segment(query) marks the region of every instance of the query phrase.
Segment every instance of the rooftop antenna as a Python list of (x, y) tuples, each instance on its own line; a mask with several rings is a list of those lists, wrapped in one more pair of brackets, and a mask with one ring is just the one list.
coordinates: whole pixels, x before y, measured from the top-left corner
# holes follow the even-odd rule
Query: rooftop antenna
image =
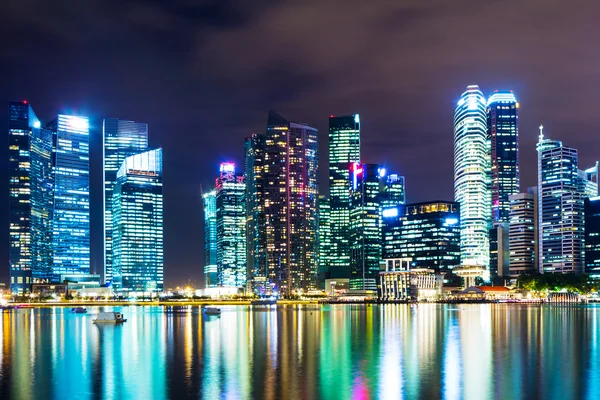
[(540, 143), (543, 139), (543, 127), (544, 129), (543, 125), (540, 125), (539, 128), (540, 132), (539, 139)]

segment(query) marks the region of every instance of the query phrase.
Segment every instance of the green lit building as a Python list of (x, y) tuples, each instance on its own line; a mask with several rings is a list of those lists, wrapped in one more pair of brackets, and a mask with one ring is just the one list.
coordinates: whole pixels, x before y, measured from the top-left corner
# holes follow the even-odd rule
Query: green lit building
[(203, 194), (204, 216), (204, 283), (206, 288), (214, 287), (218, 287), (217, 270), (217, 243), (216, 220), (216, 190), (211, 191)]
[(330, 219), (330, 208), (329, 199), (325, 196), (319, 196), (318, 210), (319, 218), (318, 234), (319, 244), (319, 276), (322, 277), (327, 273), (332, 260), (331, 259), (331, 242)]

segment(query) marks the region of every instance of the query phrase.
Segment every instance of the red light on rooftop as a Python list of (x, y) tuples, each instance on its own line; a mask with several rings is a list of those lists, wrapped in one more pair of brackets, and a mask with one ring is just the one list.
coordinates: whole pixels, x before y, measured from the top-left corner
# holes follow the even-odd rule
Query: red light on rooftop
[(335, 118), (335, 115), (334, 114), (330, 114), (329, 118), (330, 117), (331, 118)]
[(27, 104), (27, 100), (23, 100), (23, 104)]

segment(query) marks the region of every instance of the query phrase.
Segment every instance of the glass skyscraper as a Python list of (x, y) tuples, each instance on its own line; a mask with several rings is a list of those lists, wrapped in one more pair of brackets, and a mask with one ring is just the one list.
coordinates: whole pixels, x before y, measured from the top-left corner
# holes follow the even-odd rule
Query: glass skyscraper
[(331, 277), (349, 277), (350, 253), (349, 220), (350, 204), (350, 169), (353, 163), (360, 162), (360, 118), (358, 113), (353, 115), (337, 117), (332, 115), (329, 119), (329, 181), (330, 205), (331, 253), (329, 272)]
[(492, 223), (507, 223), (509, 219), (510, 203), (508, 196), (519, 193), (520, 186), (518, 140), (518, 115), (519, 105), (512, 91), (497, 91), (489, 97), (487, 104), (487, 116), (488, 132), (491, 142), (491, 151), (492, 219)]
[(458, 202), (434, 201), (432, 202), (418, 203), (383, 209), (383, 259), (411, 258), (411, 267), (433, 269), (437, 273), (446, 273), (460, 265), (460, 215)]
[(103, 156), (104, 178), (104, 282), (112, 282), (112, 201), (113, 189), (116, 183), (116, 175), (124, 160), (128, 157), (148, 150), (148, 124), (137, 122), (112, 118), (108, 118), (103, 120)]
[(59, 114), (56, 120), (51, 123), (50, 127), (55, 133), (55, 149), (53, 170), (54, 174), (54, 191), (53, 230), (52, 248), (53, 254), (53, 265), (52, 269), (54, 275), (77, 275), (90, 274), (90, 220), (89, 197), (90, 184), (89, 171), (89, 121), (87, 117)]
[(204, 212), (204, 282), (206, 288), (214, 287), (218, 287), (217, 268), (217, 240), (216, 217), (216, 190), (211, 191), (203, 194)]
[(585, 199), (585, 263), (586, 265), (585, 272), (593, 277), (597, 279), (600, 278), (600, 197), (594, 197)]
[(163, 184), (162, 149), (156, 149), (127, 157), (123, 162), (116, 175), (116, 181), (113, 191), (112, 215), (113, 219), (112, 243), (113, 253), (113, 285), (117, 291), (129, 293), (152, 292), (161, 292), (163, 288)]
[(325, 196), (319, 196), (318, 207), (319, 222), (318, 227), (319, 251), (319, 277), (322, 278), (328, 271), (331, 261), (332, 256), (331, 245), (330, 216), (330, 204), (329, 199)]
[(458, 100), (454, 115), (454, 198), (460, 205), (461, 243), (461, 264), (466, 265), (478, 265), (489, 269), (489, 229), (491, 225), (491, 168), (490, 141), (487, 134), (487, 128), (486, 101), (478, 86), (474, 85), (468, 87)]
[(510, 253), (509, 270), (510, 276), (515, 277), (524, 274), (531, 274), (537, 272), (537, 265), (536, 261), (537, 255), (537, 217), (536, 213), (537, 209), (537, 188), (531, 188), (528, 193), (522, 193), (509, 196), (510, 205), (509, 220), (509, 249)]
[(220, 174), (216, 181), (216, 227), (217, 279), (220, 287), (244, 287), (247, 279), (246, 246), (246, 189), (243, 175), (236, 175), (235, 163), (220, 163)]

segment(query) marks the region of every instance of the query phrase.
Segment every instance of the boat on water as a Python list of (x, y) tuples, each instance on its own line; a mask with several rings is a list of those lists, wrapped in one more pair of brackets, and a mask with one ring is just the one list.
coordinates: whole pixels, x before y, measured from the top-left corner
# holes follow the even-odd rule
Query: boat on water
[(127, 321), (127, 320), (123, 318), (123, 314), (119, 312), (100, 312), (97, 318), (93, 320), (93, 323), (110, 323), (119, 324)]
[(72, 314), (73, 313), (82, 314), (87, 313), (87, 309), (83, 307), (75, 307), (71, 309)]
[(214, 315), (219, 316), (221, 315), (221, 311), (219, 308), (213, 307), (206, 307), (202, 310), (204, 315)]
[(275, 299), (260, 299), (256, 300), (252, 300), (251, 303), (250, 301), (251, 305), (257, 305), (261, 306), (266, 305), (275, 305), (277, 304), (277, 300)]

